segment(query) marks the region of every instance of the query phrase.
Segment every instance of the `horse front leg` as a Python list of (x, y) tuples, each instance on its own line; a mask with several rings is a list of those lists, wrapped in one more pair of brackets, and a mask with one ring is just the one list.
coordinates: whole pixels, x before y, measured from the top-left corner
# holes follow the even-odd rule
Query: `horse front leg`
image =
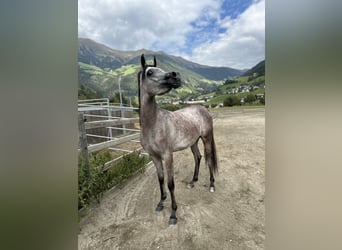
[(193, 154), (194, 158), (195, 164), (194, 174), (191, 182), (189, 182), (187, 186), (188, 188), (192, 188), (194, 187), (194, 183), (198, 181), (199, 168), (201, 159), (202, 157), (199, 150), (198, 145), (198, 141), (197, 139), (196, 143), (191, 146), (191, 150)]
[(177, 219), (176, 214), (177, 206), (174, 193), (175, 186), (174, 183), (174, 177), (173, 160), (173, 156), (171, 152), (164, 157), (164, 163), (166, 168), (168, 179), (168, 187), (170, 192), (171, 198), (171, 208), (172, 206), (171, 215), (169, 221), (169, 225), (174, 225), (177, 223)]
[(162, 162), (161, 157), (151, 156), (152, 160), (153, 161), (156, 168), (159, 183), (160, 187), (160, 191), (161, 197), (159, 202), (157, 205), (155, 210), (158, 211), (162, 211), (164, 207), (163, 203), (165, 200), (167, 196), (164, 188), (164, 174)]

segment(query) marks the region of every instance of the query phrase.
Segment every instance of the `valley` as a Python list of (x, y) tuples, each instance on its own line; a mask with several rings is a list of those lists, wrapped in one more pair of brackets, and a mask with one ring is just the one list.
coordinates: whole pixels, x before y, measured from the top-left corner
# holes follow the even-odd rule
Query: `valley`
[(84, 99), (106, 97), (114, 101), (120, 90), (125, 100), (129, 100), (134, 106), (138, 105), (137, 74), (140, 69), (140, 57), (143, 52), (148, 61), (152, 61), (155, 55), (158, 62), (158, 66), (166, 71), (175, 71), (180, 72), (182, 79), (182, 87), (172, 91), (166, 95), (158, 98), (159, 102), (173, 104), (171, 103), (209, 102), (205, 105), (215, 106), (223, 104), (228, 97), (232, 96), (243, 105), (245, 99), (249, 95), (254, 95), (257, 99), (250, 104), (260, 104), (257, 97), (265, 94), (265, 61), (260, 62), (254, 67), (246, 71), (225, 67), (213, 67), (199, 64), (188, 61), (180, 57), (169, 55), (161, 51), (151, 51), (143, 49), (135, 51), (119, 51), (98, 43), (89, 39), (79, 38), (78, 66), (79, 76), (79, 99)]

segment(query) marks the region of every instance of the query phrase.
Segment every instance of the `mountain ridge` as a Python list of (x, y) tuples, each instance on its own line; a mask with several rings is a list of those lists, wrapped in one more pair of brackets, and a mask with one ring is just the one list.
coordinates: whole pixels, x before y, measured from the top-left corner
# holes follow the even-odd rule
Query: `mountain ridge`
[(140, 62), (140, 58), (141, 54), (165, 57), (169, 60), (197, 73), (210, 80), (222, 80), (241, 75), (244, 71), (228, 67), (216, 67), (195, 63), (178, 56), (169, 55), (162, 51), (153, 51), (145, 49), (142, 49), (134, 51), (125, 51), (117, 50), (87, 38), (79, 38), (79, 61), (102, 68), (108, 68), (115, 70), (121, 66)]
[(254, 74), (255, 73), (259, 75), (259, 76), (261, 75), (265, 75), (265, 60), (262, 60), (250, 69), (243, 73), (241, 76), (249, 76)]
[(79, 76), (79, 86), (83, 86), (83, 91), (86, 87), (87, 92), (95, 91), (104, 97), (111, 97), (118, 93), (119, 87), (124, 95), (133, 98), (137, 98), (137, 74), (140, 69), (140, 60), (141, 54), (144, 54), (148, 62), (152, 62), (154, 56), (156, 56), (158, 66), (167, 71), (176, 71), (180, 72), (182, 79), (182, 87), (169, 93), (170, 96), (176, 96), (182, 98), (189, 98), (198, 95), (208, 93), (213, 91), (223, 84), (226, 79), (231, 79), (242, 75), (245, 71), (240, 70), (227, 67), (215, 67), (204, 65), (189, 61), (181, 57), (170, 55), (162, 51), (154, 51), (143, 49), (132, 51), (127, 51), (117, 50), (87, 38), (79, 38), (78, 60)]

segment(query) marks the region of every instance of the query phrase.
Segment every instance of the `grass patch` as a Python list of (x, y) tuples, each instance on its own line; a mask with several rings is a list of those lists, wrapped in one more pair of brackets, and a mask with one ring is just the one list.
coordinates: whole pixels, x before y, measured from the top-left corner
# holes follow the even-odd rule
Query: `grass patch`
[(236, 96), (240, 99), (242, 98), (246, 98), (247, 96), (251, 94), (255, 95), (256, 94), (265, 93), (265, 89), (258, 89), (252, 92), (241, 93), (235, 94), (225, 94), (214, 97), (208, 101), (208, 104), (216, 105), (223, 102), (227, 97), (232, 96)]
[(237, 77), (236, 79), (238, 82), (239, 83), (247, 83), (248, 81), (248, 77), (250, 76), (239, 76), (241, 77)]
[(95, 75), (101, 75), (103, 74), (103, 70), (93, 65), (86, 64), (81, 62), (78, 62), (80, 68), (83, 69), (84, 72), (88, 74)]
[(99, 202), (104, 192), (116, 185), (122, 182), (134, 174), (139, 170), (144, 168), (148, 162), (148, 157), (141, 157), (137, 151), (126, 155), (109, 169), (107, 171), (103, 171), (104, 164), (113, 158), (112, 154), (108, 151), (102, 151), (95, 154), (90, 154), (89, 158), (90, 164), (90, 172), (88, 177), (86, 174), (85, 163), (82, 157), (79, 155), (78, 168), (78, 208), (79, 210), (88, 206), (93, 201)]
[(254, 109), (258, 108), (263, 109), (265, 108), (265, 106), (260, 104), (258, 105), (244, 104), (246, 105), (233, 106), (231, 107), (225, 106), (218, 109), (212, 108), (208, 109), (211, 111), (215, 111), (220, 110), (218, 111), (237, 110), (243, 110)]
[(127, 76), (133, 74), (137, 71), (138, 67), (134, 65), (130, 65), (122, 67), (123, 72), (123, 76)]

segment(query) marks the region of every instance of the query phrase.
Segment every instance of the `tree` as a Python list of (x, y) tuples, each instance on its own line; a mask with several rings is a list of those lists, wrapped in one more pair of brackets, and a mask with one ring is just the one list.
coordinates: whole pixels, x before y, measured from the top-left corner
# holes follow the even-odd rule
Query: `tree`
[(93, 99), (102, 98), (102, 94), (88, 87), (83, 85), (79, 85), (78, 90), (78, 99)]
[(240, 99), (236, 96), (230, 96), (226, 98), (223, 103), (225, 107), (226, 106), (227, 106), (231, 107), (236, 105), (240, 105), (241, 103), (240, 104)]
[(264, 97), (260, 99), (260, 103), (264, 105), (265, 105), (265, 97)]
[(232, 84), (237, 83), (237, 80), (235, 79), (228, 79), (227, 80), (226, 79), (224, 83), (225, 85), (228, 84)]
[[(109, 101), (112, 103), (116, 103), (116, 104), (120, 103), (120, 94), (119, 92), (116, 92), (110, 97)], [(129, 98), (128, 98), (123, 95), (121, 96), (122, 98), (122, 103), (128, 105), (130, 103)]]
[(252, 94), (251, 94), (247, 95), (247, 97), (245, 98), (245, 102), (248, 103), (252, 103), (256, 101), (256, 96)]

